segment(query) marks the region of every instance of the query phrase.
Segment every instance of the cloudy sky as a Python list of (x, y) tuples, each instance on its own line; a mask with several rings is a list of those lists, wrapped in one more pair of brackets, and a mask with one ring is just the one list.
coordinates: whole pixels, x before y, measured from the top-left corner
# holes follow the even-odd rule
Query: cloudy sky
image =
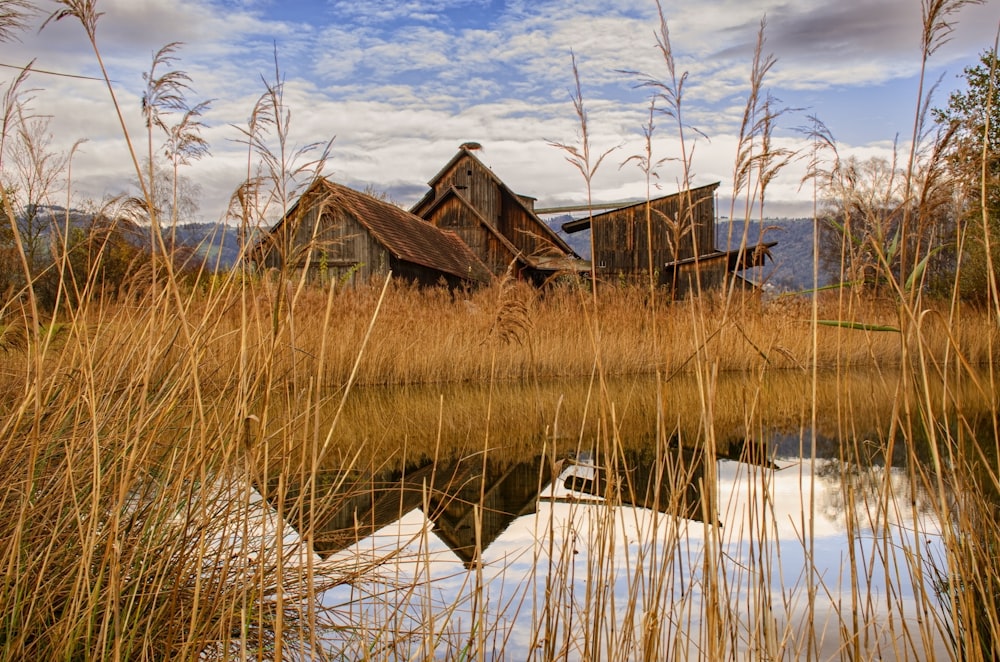
[[(536, 197), (541, 208), (586, 201), (584, 180), (551, 142), (579, 144), (580, 130), (571, 99), (574, 86), (571, 53), (576, 56), (594, 151), (614, 150), (593, 178), (593, 199), (600, 201), (635, 199), (645, 195), (645, 175), (629, 157), (641, 153), (651, 89), (638, 86), (637, 71), (664, 80), (668, 73), (655, 45), (659, 23), (654, 0), (99, 0), (98, 44), (134, 138), (145, 145), (140, 101), (153, 53), (168, 42), (183, 42), (174, 66), (190, 75), (189, 104), (212, 99), (202, 134), (209, 142), (212, 154), (183, 170), (201, 188), (199, 220), (220, 220), (229, 196), (247, 172), (247, 148), (239, 141), (266, 81), (275, 81), (275, 52), (290, 116), (289, 146), (334, 140), (325, 172), (338, 182), (385, 192), (408, 207), (426, 191), (426, 183), (466, 140), (482, 143), (481, 157), (513, 190)], [(727, 213), (737, 135), (746, 99), (754, 46), (761, 21), (766, 18), (766, 52), (777, 58), (763, 85), (789, 111), (778, 120), (777, 144), (795, 148), (806, 144), (797, 130), (811, 114), (821, 118), (837, 140), (841, 154), (890, 155), (894, 139), (905, 145), (911, 135), (917, 94), (921, 5), (917, 0), (662, 0), (679, 74), (687, 72), (682, 105), (688, 149), (693, 149), (692, 185), (722, 181), (723, 215)], [(29, 79), (31, 112), (50, 118), (51, 150), (62, 151), (84, 138), (73, 160), (72, 195), (78, 201), (127, 191), (134, 176), (107, 88), (98, 81), (35, 73)], [(0, 65), (19, 67), (35, 59), (35, 69), (91, 77), (100, 75), (96, 59), (80, 23), (68, 18), (37, 29), (57, 3), (37, 0), (42, 10), (34, 27), (15, 42), (0, 45)], [(1000, 0), (989, 0), (958, 13), (952, 38), (930, 60), (929, 82), (941, 80), (937, 106), (960, 83), (959, 74), (993, 41), (1000, 19)], [(799, 187), (804, 164), (795, 162), (769, 188), (766, 213), (771, 216), (803, 215), (811, 209), (811, 194)], [(678, 130), (672, 118), (658, 115), (653, 136), (654, 160), (666, 159), (657, 171), (664, 194), (676, 190), (680, 176)], [(0, 69), (5, 86), (17, 70)]]

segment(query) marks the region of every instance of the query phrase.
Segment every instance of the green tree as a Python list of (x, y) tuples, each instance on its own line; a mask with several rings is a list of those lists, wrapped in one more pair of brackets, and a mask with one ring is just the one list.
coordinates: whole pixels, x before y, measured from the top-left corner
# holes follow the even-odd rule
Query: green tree
[[(908, 295), (917, 292), (950, 293), (955, 273), (955, 201), (954, 188), (944, 151), (954, 132), (942, 131), (928, 149), (917, 154), (909, 176), (894, 154), (892, 160), (875, 157), (863, 160), (852, 157), (841, 159), (835, 150), (830, 169), (816, 168), (815, 174), (823, 200), (823, 209), (820, 215), (821, 269), (841, 281), (864, 287), (874, 294)], [(910, 256), (909, 268), (904, 261), (904, 256)]]
[[(947, 150), (947, 160), (956, 192), (956, 242), (961, 248), (961, 262), (959, 268), (959, 286), (963, 298), (997, 303), (996, 277), (1000, 277), (1000, 79), (995, 50), (989, 50), (981, 54), (979, 63), (964, 70), (965, 87), (950, 94), (947, 107), (933, 110), (933, 118), (951, 137)], [(991, 286), (991, 274), (995, 277)]]

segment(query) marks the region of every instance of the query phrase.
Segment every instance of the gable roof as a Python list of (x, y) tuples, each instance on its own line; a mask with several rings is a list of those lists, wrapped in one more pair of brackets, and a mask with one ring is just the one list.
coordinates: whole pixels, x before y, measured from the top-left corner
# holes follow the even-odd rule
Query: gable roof
[[(602, 219), (609, 217), (625, 210), (634, 209), (645, 207), (648, 202), (644, 200), (635, 203), (613, 209), (609, 211), (564, 223), (561, 227), (566, 233), (574, 233), (589, 229), (593, 221), (601, 222)], [(720, 186), (720, 182), (710, 184), (686, 190), (688, 191), (694, 204), (697, 204), (712, 194)], [(650, 204), (668, 200), (682, 196), (683, 191), (648, 200)]]
[(521, 208), (526, 215), (535, 220), (542, 230), (542, 234), (559, 248), (569, 255), (576, 255), (572, 248), (533, 211), (525, 202), (524, 197), (514, 192), (466, 146), (469, 144), (463, 144), (452, 158), (428, 183), (432, 190), (412, 207), (411, 211), (416, 214), (420, 214), (429, 203), (435, 203), (434, 192), (435, 186), (456, 163), (463, 158), (468, 157), (487, 173), (493, 182)]
[(455, 233), (437, 228), (408, 212), (398, 207), (324, 178), (318, 178), (300, 198), (285, 217), (271, 230), (272, 235), (307, 197), (318, 196), (317, 200), (308, 204), (315, 205), (323, 204), (330, 208), (337, 208), (347, 211), (370, 233), (373, 238), (397, 259), (466, 279), (488, 282), (492, 277), (491, 272)]
[(482, 215), (455, 186), (450, 186), (426, 208), (425, 213), (429, 214), (450, 198), (454, 197), (482, 227), (507, 249), (513, 258), (522, 264), (539, 271), (556, 272), (586, 272), (590, 270), (590, 262), (582, 260), (574, 254), (568, 255), (529, 255), (522, 252), (503, 234), (487, 221)]
[(435, 198), (425, 211), (429, 214), (439, 207), (447, 200), (453, 197), (460, 201), (459, 202), (472, 216), (477, 222), (496, 238), (508, 249), (510, 253), (518, 259), (524, 262), (524, 257), (516, 246), (513, 245), (508, 238), (501, 233), (485, 219), (482, 215), (455, 186), (451, 185), (436, 198)]

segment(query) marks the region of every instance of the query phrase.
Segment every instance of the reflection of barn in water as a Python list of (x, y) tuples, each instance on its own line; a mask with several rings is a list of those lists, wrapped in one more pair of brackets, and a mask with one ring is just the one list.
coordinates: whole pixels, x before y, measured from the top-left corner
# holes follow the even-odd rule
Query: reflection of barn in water
[(610, 466), (602, 462), (593, 462), (587, 459), (571, 468), (562, 477), (562, 487), (569, 491), (612, 500), (623, 505), (675, 514), (680, 517), (702, 522), (704, 518), (701, 495), (701, 488), (704, 478), (704, 465), (701, 454), (689, 449), (681, 449), (677, 452), (666, 456), (660, 460), (638, 461), (634, 453), (620, 459), (617, 466)]
[[(553, 463), (541, 455), (519, 462), (503, 462), (478, 455), (450, 461), (426, 462), (407, 470), (375, 472), (366, 471), (324, 475), (312, 508), (294, 486), (285, 493), (282, 511), (288, 523), (302, 531), (312, 529), (313, 549), (324, 558), (352, 546), (419, 508), (432, 523), (435, 535), (451, 549), (467, 568), (475, 566), (477, 550), (484, 551), (519, 517), (535, 513), (540, 499), (560, 501), (610, 499), (613, 504), (650, 509), (701, 522), (711, 507), (704, 506), (701, 490), (705, 478), (703, 454), (689, 449), (675, 449), (657, 459), (650, 454), (625, 451), (612, 470), (583, 458)], [(760, 453), (747, 453), (750, 444), (734, 441), (716, 456), (773, 467)], [(268, 483), (269, 500), (275, 505), (276, 478)]]
[(436, 535), (469, 567), (475, 562), (477, 543), (477, 518), (480, 524), (478, 535), (481, 549), (485, 549), (518, 517), (535, 512), (540, 487), (552, 481), (552, 465), (539, 456), (523, 462), (505, 463), (474, 456), (458, 460), (434, 463), (429, 461), (414, 469), (373, 473), (358, 472), (330, 477), (331, 488), (338, 494), (319, 499), (318, 507), (301, 507), (296, 489), (285, 494), (286, 520), (292, 524), (312, 525), (314, 536), (314, 550), (324, 558), (362, 540), (418, 508), (433, 522)]

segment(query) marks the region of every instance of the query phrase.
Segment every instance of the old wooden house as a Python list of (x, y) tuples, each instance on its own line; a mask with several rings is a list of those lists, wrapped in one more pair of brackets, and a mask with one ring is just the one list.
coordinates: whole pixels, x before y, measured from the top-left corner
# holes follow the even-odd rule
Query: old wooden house
[(481, 148), (477, 143), (465, 143), (458, 152), (429, 182), (430, 191), (410, 210), (437, 228), (455, 232), (494, 275), (501, 275), (512, 267), (517, 276), (539, 283), (559, 273), (569, 271), (585, 271), (589, 268), (551, 228), (534, 213), (534, 198), (516, 194), (473, 153)]
[(263, 268), (279, 268), (285, 264), (297, 270), (306, 270), (308, 278), (315, 282), (365, 282), (374, 277), (382, 277), (391, 270), (394, 276), (420, 284), (446, 283), (453, 286), (463, 283), (489, 282), (492, 278), (491, 272), (456, 233), (438, 228), (394, 205), (319, 177), (285, 215), (257, 244), (253, 259)]
[(656, 284), (669, 289), (675, 297), (682, 297), (691, 292), (716, 288), (737, 277), (735, 273), (753, 266), (761, 266), (773, 243), (750, 247), (744, 250), (718, 250), (715, 239), (715, 192), (719, 185), (715, 183), (565, 223), (561, 227), (568, 233), (591, 230), (593, 253), (591, 258), (598, 278), (612, 282), (648, 283), (651, 269)]

